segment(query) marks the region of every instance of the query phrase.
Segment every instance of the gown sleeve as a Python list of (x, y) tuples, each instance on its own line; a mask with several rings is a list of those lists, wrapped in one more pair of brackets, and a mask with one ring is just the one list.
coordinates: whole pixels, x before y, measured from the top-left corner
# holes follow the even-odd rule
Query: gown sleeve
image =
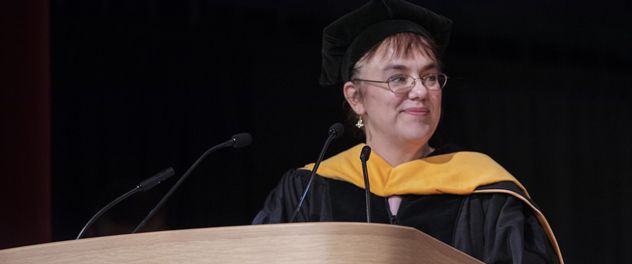
[(465, 199), (462, 209), (458, 218), (454, 241), (454, 247), (488, 264), (495, 263), (559, 263), (557, 256), (544, 230), (539, 223), (531, 208), (522, 201), (512, 195), (499, 193), (492, 194), (474, 194)]
[[(284, 223), (288, 222), (292, 216), (300, 198), (309, 179), (310, 170), (290, 170), (286, 172), (275, 189), (271, 191), (266, 200), (263, 209), (257, 214), (252, 223), (253, 224)], [(307, 196), (301, 208), (301, 212), (297, 217), (297, 222), (304, 222), (304, 212), (309, 211), (308, 197)], [(315, 181), (312, 185), (310, 193), (313, 193), (315, 188)]]

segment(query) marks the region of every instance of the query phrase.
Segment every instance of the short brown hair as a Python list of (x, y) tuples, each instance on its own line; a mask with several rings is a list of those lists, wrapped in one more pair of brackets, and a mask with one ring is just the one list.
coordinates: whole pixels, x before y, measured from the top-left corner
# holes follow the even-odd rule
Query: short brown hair
[(412, 33), (399, 33), (390, 36), (374, 46), (361, 57), (355, 64), (352, 71), (351, 80), (359, 74), (362, 67), (363, 67), (372, 59), (376, 56), (378, 50), (383, 46), (392, 47), (394, 51), (393, 56), (395, 58), (411, 58), (416, 51), (428, 57), (433, 58), (436, 62), (440, 71), (443, 66), (440, 61), (440, 50), (433, 40), (425, 38), (419, 35)]

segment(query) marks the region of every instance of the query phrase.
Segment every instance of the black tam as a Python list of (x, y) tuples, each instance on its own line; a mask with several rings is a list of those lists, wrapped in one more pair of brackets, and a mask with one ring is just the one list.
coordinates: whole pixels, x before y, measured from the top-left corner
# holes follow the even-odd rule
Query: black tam
[(323, 60), (320, 81), (321, 86), (329, 86), (349, 81), (352, 68), (361, 57), (374, 46), (389, 36), (401, 33), (414, 33), (435, 41), (435, 42), (443, 53), (448, 42), (452, 24), (451, 20), (436, 14), (422, 7), (400, 0), (373, 0), (360, 8), (340, 18), (325, 28), (323, 34), (322, 56)]

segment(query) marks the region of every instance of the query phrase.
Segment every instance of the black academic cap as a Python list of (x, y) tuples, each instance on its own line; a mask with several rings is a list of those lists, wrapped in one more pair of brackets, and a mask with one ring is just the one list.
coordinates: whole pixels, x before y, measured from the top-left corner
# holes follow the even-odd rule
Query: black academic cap
[(321, 86), (329, 86), (349, 81), (353, 65), (374, 46), (389, 36), (406, 32), (414, 33), (433, 40), (443, 53), (448, 42), (452, 24), (451, 20), (436, 14), (422, 7), (400, 0), (372, 0), (360, 8), (342, 17), (326, 27), (323, 31), (322, 55), (323, 59), (320, 81)]

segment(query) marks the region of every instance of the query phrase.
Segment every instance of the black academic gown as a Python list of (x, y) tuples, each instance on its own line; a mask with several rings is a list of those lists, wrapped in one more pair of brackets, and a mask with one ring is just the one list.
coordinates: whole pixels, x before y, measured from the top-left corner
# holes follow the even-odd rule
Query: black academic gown
[[(486, 263), (561, 263), (550, 239), (536, 216), (535, 206), (513, 182), (502, 182), (477, 188), (483, 193), (474, 193), (467, 195), (441, 194), (425, 195), (402, 195), (402, 201), (395, 217), (391, 214), (387, 197), (371, 194), (371, 222), (393, 224), (413, 227)], [(312, 186), (296, 219), (297, 222), (322, 222), (333, 221), (366, 222), (365, 199), (364, 189), (345, 181), (317, 176), (313, 181)], [(263, 208), (253, 220), (253, 224), (278, 223), (287, 223), (294, 211), (309, 179), (310, 171), (303, 169), (289, 170), (277, 186), (269, 195)], [(452, 146), (436, 149), (433, 155), (445, 154), (457, 150)], [(510, 190), (506, 193), (492, 190)], [(488, 194), (485, 190), (491, 190)]]

